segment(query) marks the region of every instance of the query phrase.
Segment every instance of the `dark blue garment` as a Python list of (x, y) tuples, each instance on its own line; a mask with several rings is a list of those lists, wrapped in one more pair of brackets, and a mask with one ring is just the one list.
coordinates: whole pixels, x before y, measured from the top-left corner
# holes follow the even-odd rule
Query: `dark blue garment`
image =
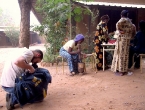
[(134, 40), (134, 51), (138, 53), (145, 53), (145, 33), (144, 33), (141, 31), (137, 32), (137, 33)]
[(138, 31), (132, 43), (133, 43), (133, 46), (130, 46), (129, 55), (129, 63), (128, 68), (131, 68), (133, 64), (132, 59), (135, 53), (134, 62), (135, 60), (135, 67), (138, 68), (140, 67), (140, 57), (137, 55), (141, 54), (145, 54), (145, 33), (141, 31)]
[(12, 93), (12, 97), (17, 100), (13, 100), (13, 104), (17, 104), (15, 103), (16, 101), (22, 106), (28, 103), (33, 103), (38, 101), (42, 101), (46, 96), (47, 94), (48, 84), (51, 83), (51, 79), (52, 79), (50, 74), (48, 70), (43, 68), (37, 68), (35, 72), (32, 74), (28, 73), (24, 73), (21, 77), (16, 78), (15, 83), (16, 81), (16, 84), (14, 88), (14, 91)]
[(78, 62), (80, 62), (79, 57), (79, 55), (78, 54), (73, 54), (71, 55), (73, 67), (73, 72), (78, 73), (79, 73), (78, 70)]

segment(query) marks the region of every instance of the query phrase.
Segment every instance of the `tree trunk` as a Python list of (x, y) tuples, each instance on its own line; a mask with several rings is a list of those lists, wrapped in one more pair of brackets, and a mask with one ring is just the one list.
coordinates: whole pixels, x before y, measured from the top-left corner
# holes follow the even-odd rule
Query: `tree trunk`
[(25, 47), (29, 48), (30, 38), (30, 12), (32, 5), (32, 1), (30, 0), (18, 0), (19, 5), (20, 7), (21, 15), (20, 30), (19, 43), (19, 47)]

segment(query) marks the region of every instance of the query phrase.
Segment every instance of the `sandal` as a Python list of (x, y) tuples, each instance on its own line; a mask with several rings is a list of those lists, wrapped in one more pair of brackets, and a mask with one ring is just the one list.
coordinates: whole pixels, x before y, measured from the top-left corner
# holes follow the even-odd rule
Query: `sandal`
[(75, 74), (75, 72), (72, 72), (68, 75), (70, 76), (74, 76)]
[(119, 76), (123, 76), (125, 74), (121, 72), (115, 72), (115, 75)]
[(73, 76), (72, 72), (71, 74), (70, 72), (69, 76)]

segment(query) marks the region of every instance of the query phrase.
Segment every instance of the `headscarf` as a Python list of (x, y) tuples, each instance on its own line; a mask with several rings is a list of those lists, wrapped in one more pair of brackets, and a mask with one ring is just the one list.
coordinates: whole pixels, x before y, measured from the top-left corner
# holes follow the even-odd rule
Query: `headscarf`
[(129, 11), (127, 10), (123, 10), (121, 13), (122, 16), (127, 17), (128, 17)]
[(108, 20), (110, 19), (108, 15), (104, 15), (101, 17), (101, 20), (109, 19)]
[(84, 36), (81, 34), (77, 34), (79, 35), (76, 35), (75, 39), (74, 39), (76, 42), (84, 39)]

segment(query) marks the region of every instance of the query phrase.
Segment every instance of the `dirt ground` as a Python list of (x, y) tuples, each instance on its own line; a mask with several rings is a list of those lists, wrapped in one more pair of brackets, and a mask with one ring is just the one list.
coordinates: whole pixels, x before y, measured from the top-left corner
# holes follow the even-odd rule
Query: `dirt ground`
[[(52, 77), (52, 82), (48, 87), (48, 92), (47, 96), (44, 100), (44, 101), (40, 103), (28, 104), (23, 107), (23, 109), (28, 110), (82, 110), (145, 110), (145, 70), (141, 75), (140, 70), (134, 70), (133, 74), (129, 76), (127, 75), (121, 76), (117, 76), (113, 74), (114, 73), (109, 70), (104, 71), (98, 71), (97, 73), (92, 69), (91, 64), (87, 64), (87, 72), (85, 75), (81, 75), (69, 76), (68, 73), (69, 73), (67, 64), (66, 66), (65, 64), (64, 74), (63, 72), (61, 64), (59, 64), (56, 70), (56, 65), (48, 67), (42, 67), (48, 69)], [(5, 61), (6, 55), (11, 55), (15, 53), (14, 49), (4, 48), (0, 48), (1, 57), (0, 58), (0, 75)], [(0, 105), (4, 106), (0, 109), (1, 110), (6, 110), (5, 103), (6, 105), (5, 98), (5, 93), (0, 87)], [(16, 110), (20, 110), (22, 109), (18, 107), (20, 106), (16, 106)], [(39, 48), (39, 45), (38, 47), (35, 48)]]

